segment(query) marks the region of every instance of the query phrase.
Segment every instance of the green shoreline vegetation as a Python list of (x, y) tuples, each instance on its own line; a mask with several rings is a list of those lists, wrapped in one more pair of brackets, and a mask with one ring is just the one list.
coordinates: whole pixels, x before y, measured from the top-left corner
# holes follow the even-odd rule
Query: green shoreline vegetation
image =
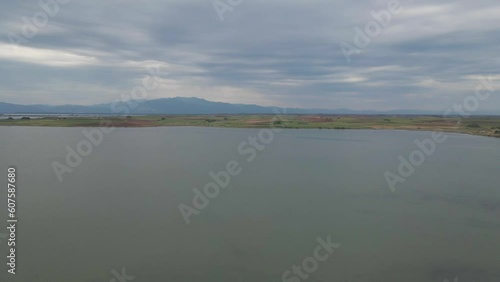
[(234, 128), (263, 128), (272, 126), (281, 128), (300, 129), (368, 129), (436, 131), (460, 133), (500, 138), (500, 116), (472, 116), (467, 118), (455, 117), (444, 118), (439, 116), (381, 115), (285, 115), (278, 119), (273, 115), (159, 115), (137, 116), (96, 116), (90, 117), (68, 116), (47, 116), (39, 118), (29, 118), (29, 116), (14, 119), (10, 119), (8, 114), (3, 116), (7, 119), (0, 119), (0, 126), (35, 126), (58, 127), (101, 127), (105, 122), (107, 126), (120, 127), (152, 127), (175, 126), (188, 126)]

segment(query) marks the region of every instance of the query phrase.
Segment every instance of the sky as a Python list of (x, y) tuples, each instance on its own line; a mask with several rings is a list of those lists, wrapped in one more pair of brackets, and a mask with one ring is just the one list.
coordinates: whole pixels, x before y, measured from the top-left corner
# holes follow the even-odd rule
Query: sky
[(87, 105), (114, 101), (128, 93), (149, 75), (148, 68), (157, 67), (160, 72), (155, 74), (159, 87), (147, 92), (147, 99), (174, 97), (197, 97), (213, 101), (262, 105), (267, 106), (334, 109), (338, 108), (383, 110), (412, 109), (443, 111), (474, 96), (481, 79), (486, 79), (492, 88), (490, 97), (480, 101), (479, 111), (500, 111), (500, 0), (412, 1), (408, 0), (120, 0), (24, 0), (20, 1), (3, 1), (0, 13), (0, 102), (24, 104), (72, 104)]

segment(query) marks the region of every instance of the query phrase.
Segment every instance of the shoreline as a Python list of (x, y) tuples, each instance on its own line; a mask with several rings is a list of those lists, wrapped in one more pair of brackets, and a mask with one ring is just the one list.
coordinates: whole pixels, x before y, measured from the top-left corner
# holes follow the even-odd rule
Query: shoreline
[(55, 128), (64, 127), (89, 128), (107, 127), (124, 128), (182, 127), (258, 129), (274, 127), (287, 129), (354, 130), (400, 130), (438, 132), (453, 133), (487, 137), (500, 138), (500, 116), (472, 116), (465, 119), (451, 118), (445, 118), (434, 116), (401, 116), (355, 115), (286, 115), (280, 116), (262, 115), (155, 115), (153, 116), (140, 116), (60, 117), (51, 117), (16, 119), (0, 119), (0, 126), (18, 126), (51, 127)]

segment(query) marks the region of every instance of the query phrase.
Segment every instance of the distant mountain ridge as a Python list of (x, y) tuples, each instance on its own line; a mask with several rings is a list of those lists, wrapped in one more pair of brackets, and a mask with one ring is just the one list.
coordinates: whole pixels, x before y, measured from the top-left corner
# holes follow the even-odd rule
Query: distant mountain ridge
[[(248, 104), (234, 104), (210, 101), (198, 98), (191, 98), (178, 97), (174, 98), (165, 98), (150, 100), (144, 100), (128, 101), (137, 105), (136, 107), (132, 107), (123, 102), (91, 105), (86, 106), (78, 105), (22, 105), (0, 102), (0, 114), (6, 115), (11, 114), (114, 114), (118, 115), (161, 114), (183, 115), (208, 114), (273, 114), (277, 107), (270, 107)], [(398, 110), (386, 111), (364, 110), (336, 109), (311, 109), (287, 108), (286, 113), (291, 114), (393, 114), (410, 115), (425, 114), (440, 115), (443, 113), (439, 112), (416, 110)], [(484, 112), (476, 114), (493, 114), (498, 115), (498, 113), (492, 113)]]

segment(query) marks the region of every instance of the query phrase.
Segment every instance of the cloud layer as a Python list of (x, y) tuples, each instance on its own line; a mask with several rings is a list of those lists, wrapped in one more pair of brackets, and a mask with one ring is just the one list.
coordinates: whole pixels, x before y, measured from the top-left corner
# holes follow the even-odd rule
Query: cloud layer
[[(391, 14), (375, 36), (368, 36), (370, 43), (362, 48), (356, 47), (356, 28), (363, 30), (374, 19), (373, 14), (384, 14), (394, 0), (338, 1), (324, 0), (293, 1), (277, 0), (243, 0), (238, 6), (236, 0), (220, 0), (216, 6), (220, 9), (218, 14), (212, 0), (129, 0), (84, 0), (5, 1), (0, 14), (0, 101), (24, 104), (92, 104), (112, 101), (131, 90), (146, 75), (148, 66), (159, 65), (167, 71), (161, 78), (161, 88), (149, 93), (147, 98), (174, 97), (199, 97), (215, 101), (309, 108), (340, 108), (384, 110), (399, 109), (444, 110), (474, 93), (479, 77), (491, 75), (500, 93), (500, 2), (493, 0), (400, 1), (401, 13)], [(500, 95), (494, 94), (480, 106), (480, 110), (500, 110)], [(348, 62), (339, 45), (343, 42), (357, 48)]]

